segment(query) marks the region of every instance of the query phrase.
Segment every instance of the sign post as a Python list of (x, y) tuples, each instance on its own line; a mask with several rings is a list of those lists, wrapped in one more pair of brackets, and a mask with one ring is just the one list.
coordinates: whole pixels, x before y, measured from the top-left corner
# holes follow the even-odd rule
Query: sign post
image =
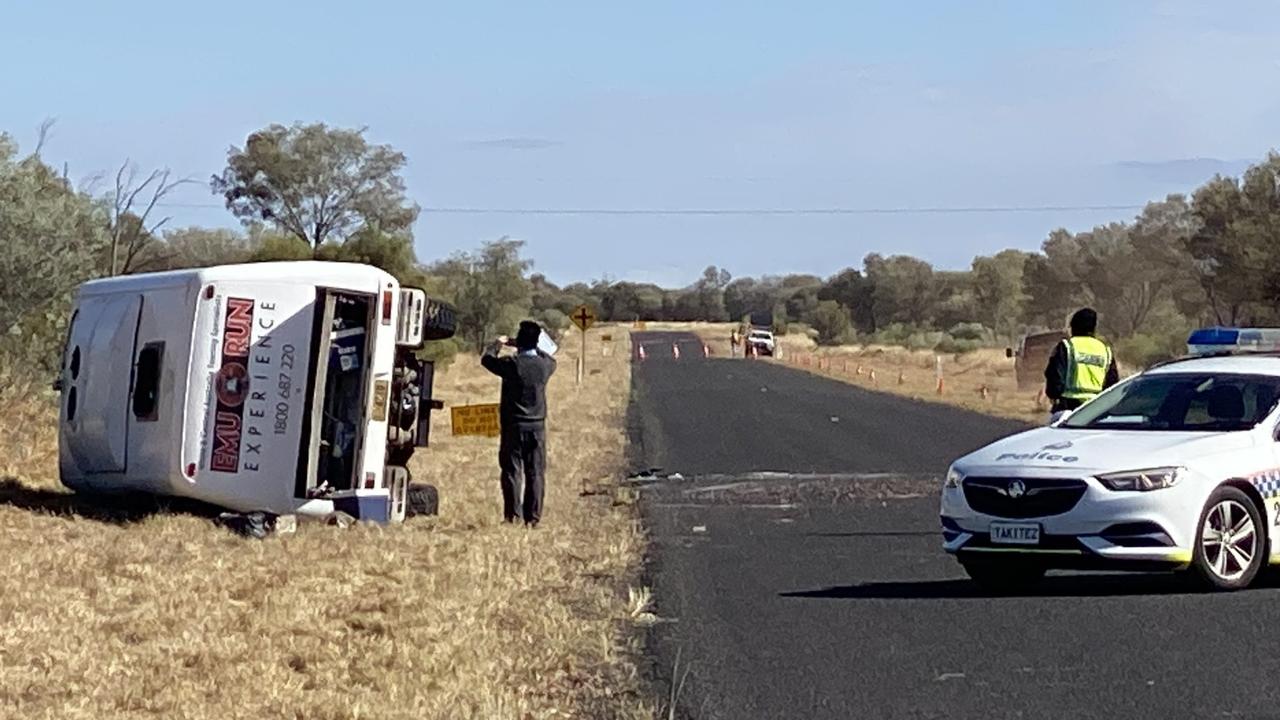
[(586, 333), (596, 320), (595, 314), (592, 308), (584, 304), (575, 308), (570, 315), (571, 321), (580, 329), (582, 337), (582, 350), (577, 365), (577, 373), (576, 377), (577, 383), (581, 384), (585, 370), (585, 359), (587, 354), (586, 341)]

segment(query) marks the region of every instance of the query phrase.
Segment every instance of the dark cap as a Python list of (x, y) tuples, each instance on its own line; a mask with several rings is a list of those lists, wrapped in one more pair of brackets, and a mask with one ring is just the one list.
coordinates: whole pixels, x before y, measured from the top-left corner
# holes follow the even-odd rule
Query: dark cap
[(1070, 328), (1072, 335), (1081, 336), (1092, 335), (1096, 332), (1098, 319), (1096, 311), (1091, 308), (1086, 307), (1075, 312), (1070, 319)]
[(526, 320), (520, 323), (516, 339), (516, 347), (521, 350), (533, 349), (537, 347), (542, 330), (539, 324), (533, 321)]

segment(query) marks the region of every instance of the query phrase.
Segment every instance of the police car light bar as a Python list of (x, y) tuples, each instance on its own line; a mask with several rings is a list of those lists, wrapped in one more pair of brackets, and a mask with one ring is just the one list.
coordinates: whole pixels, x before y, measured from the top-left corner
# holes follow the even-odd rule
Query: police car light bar
[(1195, 330), (1188, 336), (1187, 345), (1189, 354), (1195, 355), (1260, 352), (1280, 352), (1280, 328), (1240, 328), (1212, 327)]

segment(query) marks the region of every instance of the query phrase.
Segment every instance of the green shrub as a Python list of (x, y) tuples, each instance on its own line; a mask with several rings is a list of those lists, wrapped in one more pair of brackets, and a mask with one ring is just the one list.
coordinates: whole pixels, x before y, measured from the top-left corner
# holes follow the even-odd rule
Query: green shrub
[(815, 309), (809, 314), (809, 321), (816, 332), (816, 340), (819, 345), (839, 345), (848, 344), (853, 341), (854, 335), (851, 319), (846, 308), (835, 301), (825, 300), (819, 302)]
[(953, 339), (961, 341), (973, 341), (981, 343), (988, 342), (993, 339), (993, 333), (987, 328), (980, 323), (974, 322), (958, 323), (947, 332)]
[(908, 335), (904, 344), (908, 349), (919, 350), (934, 349), (946, 339), (950, 339), (947, 334), (939, 331), (917, 331)]
[(948, 334), (934, 346), (934, 350), (939, 353), (957, 355), (972, 352), (983, 347), (984, 343), (981, 339), (965, 338), (958, 337)]
[(548, 308), (534, 312), (533, 319), (543, 326), (550, 335), (554, 338), (559, 338), (570, 325), (570, 321), (567, 315), (558, 309), (554, 308)]
[(1186, 351), (1186, 333), (1182, 331), (1169, 331), (1162, 333), (1149, 333), (1138, 334), (1118, 341), (1114, 347), (1118, 362), (1125, 367), (1126, 371), (1144, 369), (1156, 363), (1184, 355)]
[(883, 327), (872, 335), (873, 342), (880, 344), (906, 346), (909, 338), (915, 332), (915, 328), (901, 323), (894, 323)]
[(456, 337), (444, 340), (426, 342), (422, 350), (418, 351), (418, 356), (425, 360), (434, 362), (437, 370), (441, 370), (451, 365), (461, 350), (463, 339)]
[(786, 335), (789, 329), (788, 325), (789, 321), (787, 310), (785, 303), (777, 303), (772, 310), (772, 330), (776, 335), (781, 336)]
[[(295, 237), (278, 234), (270, 234), (260, 239), (257, 245), (249, 255), (248, 262), (262, 262), (308, 260), (315, 259), (317, 252), (312, 249), (308, 243)], [(327, 245), (322, 247), (320, 252), (336, 254), (336, 245)]]

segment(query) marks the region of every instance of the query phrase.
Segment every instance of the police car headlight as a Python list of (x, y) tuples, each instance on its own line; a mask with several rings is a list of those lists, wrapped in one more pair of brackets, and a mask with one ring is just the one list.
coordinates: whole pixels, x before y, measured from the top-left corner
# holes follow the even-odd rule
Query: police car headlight
[(944, 484), (944, 489), (956, 489), (960, 487), (960, 483), (964, 479), (965, 475), (953, 467), (948, 469), (948, 470)]
[(1184, 472), (1184, 468), (1178, 467), (1165, 467), (1123, 472), (1096, 476), (1099, 481), (1107, 488), (1114, 491), (1146, 491), (1162, 489), (1176, 485)]

